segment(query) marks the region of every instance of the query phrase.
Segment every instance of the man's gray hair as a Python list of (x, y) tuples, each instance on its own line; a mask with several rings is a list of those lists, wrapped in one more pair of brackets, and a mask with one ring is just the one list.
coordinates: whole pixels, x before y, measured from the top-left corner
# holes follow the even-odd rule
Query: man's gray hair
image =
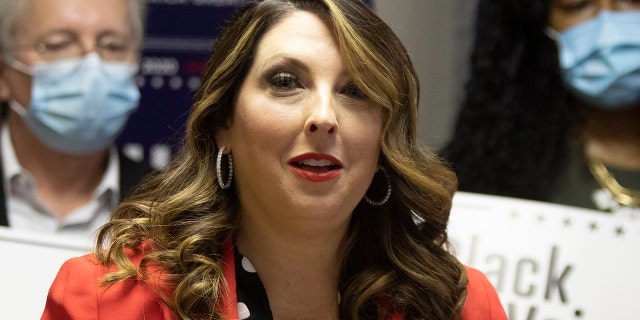
[[(27, 1), (41, 1), (39, 0), (0, 0), (0, 52), (4, 52), (13, 45), (13, 36), (12, 36), (16, 22), (21, 16)], [(129, 18), (132, 28), (133, 34), (133, 38), (137, 43), (142, 44), (144, 29), (146, 18), (146, 9), (145, 0), (125, 0), (128, 5)]]

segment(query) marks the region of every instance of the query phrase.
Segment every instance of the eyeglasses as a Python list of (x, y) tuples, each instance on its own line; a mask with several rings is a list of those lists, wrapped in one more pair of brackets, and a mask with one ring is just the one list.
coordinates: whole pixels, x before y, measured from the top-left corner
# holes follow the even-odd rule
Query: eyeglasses
[(39, 42), (33, 46), (18, 47), (17, 50), (33, 49), (44, 61), (50, 62), (81, 57), (92, 51), (97, 52), (104, 61), (126, 61), (131, 59), (135, 56), (139, 46), (129, 37), (113, 34), (106, 34), (101, 36), (97, 39), (93, 49), (89, 49), (85, 48), (78, 37), (69, 33), (57, 33)]

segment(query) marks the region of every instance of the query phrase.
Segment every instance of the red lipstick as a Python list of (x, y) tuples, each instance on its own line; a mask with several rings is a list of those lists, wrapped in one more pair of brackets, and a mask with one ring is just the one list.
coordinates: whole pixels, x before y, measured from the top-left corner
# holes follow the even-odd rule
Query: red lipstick
[(329, 180), (335, 178), (340, 174), (342, 167), (342, 163), (334, 157), (326, 154), (306, 153), (291, 159), (288, 163), (295, 174), (304, 179), (314, 182), (320, 182)]

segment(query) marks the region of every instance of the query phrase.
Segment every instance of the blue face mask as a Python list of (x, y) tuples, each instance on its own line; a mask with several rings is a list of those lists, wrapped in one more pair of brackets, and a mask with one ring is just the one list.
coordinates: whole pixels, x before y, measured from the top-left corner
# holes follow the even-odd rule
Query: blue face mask
[(559, 50), (559, 60), (562, 71), (562, 77), (568, 89), (581, 99), (594, 106), (609, 109), (623, 109), (640, 103), (640, 11), (613, 12), (604, 10), (596, 17), (560, 33), (548, 29), (549, 36), (556, 40)]
[(32, 83), (30, 107), (26, 109), (14, 100), (9, 102), (10, 107), (23, 117), (24, 121), (36, 137), (53, 149), (68, 154), (88, 154), (105, 148), (115, 140), (124, 127), (131, 113), (136, 110), (140, 97), (140, 93), (134, 81), (133, 76), (137, 70), (137, 64), (117, 62), (104, 62), (95, 52), (80, 58), (50, 63), (38, 63), (32, 67), (28, 67), (14, 60), (7, 59), (7, 64), (16, 69), (32, 76)]

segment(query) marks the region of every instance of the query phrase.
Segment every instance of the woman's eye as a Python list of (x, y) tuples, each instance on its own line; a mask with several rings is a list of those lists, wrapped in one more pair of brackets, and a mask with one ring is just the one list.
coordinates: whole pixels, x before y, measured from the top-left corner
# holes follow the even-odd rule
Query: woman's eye
[(342, 91), (342, 93), (351, 97), (359, 99), (364, 99), (367, 97), (366, 96), (362, 90), (352, 83), (352, 84), (347, 85)]
[(299, 81), (293, 74), (281, 72), (276, 74), (272, 76), (269, 80), (270, 85), (275, 88), (281, 90), (290, 90), (299, 87)]

